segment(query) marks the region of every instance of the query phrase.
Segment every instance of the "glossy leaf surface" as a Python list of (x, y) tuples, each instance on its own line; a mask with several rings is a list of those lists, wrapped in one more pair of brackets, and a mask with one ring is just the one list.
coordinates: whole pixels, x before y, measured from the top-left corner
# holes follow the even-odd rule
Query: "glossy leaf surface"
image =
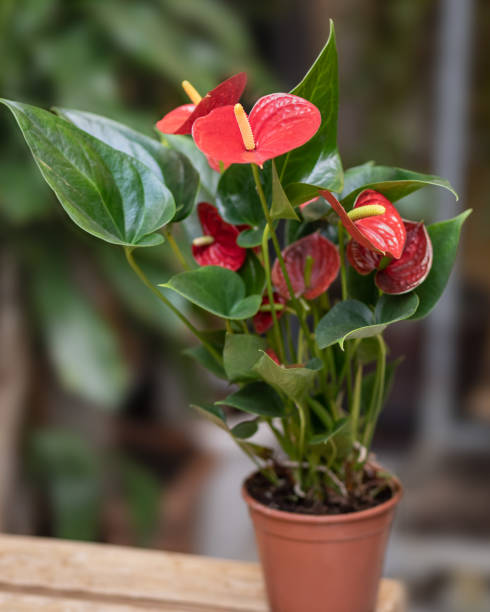
[(411, 293), (404, 296), (391, 296), (383, 295), (379, 300), (373, 313), (364, 303), (350, 299), (336, 304), (320, 321), (315, 332), (318, 346), (322, 349), (332, 345), (338, 342), (342, 349), (346, 340), (369, 337), (381, 333), (388, 325), (408, 318), (414, 314), (417, 308), (419, 301), (415, 294)]
[(238, 274), (228, 269), (216, 266), (206, 266), (198, 269), (182, 273), (172, 277), (168, 282), (161, 285), (178, 293), (194, 304), (213, 314), (228, 319), (245, 319), (253, 316), (257, 311), (261, 302), (261, 295), (246, 296), (245, 284)]
[(228, 396), (226, 399), (216, 402), (217, 405), (221, 405), (230, 406), (242, 411), (252, 414), (271, 418), (285, 416), (285, 409), (282, 400), (275, 390), (269, 385), (263, 382), (251, 382), (236, 392)]
[(365, 189), (373, 189), (385, 195), (392, 203), (426, 186), (435, 186), (447, 189), (456, 197), (458, 196), (448, 181), (439, 177), (388, 166), (376, 166), (373, 161), (347, 170), (344, 177), (344, 187), (340, 199), (345, 209), (350, 211), (358, 194)]
[(265, 381), (295, 401), (300, 401), (311, 388), (318, 373), (314, 370), (302, 367), (292, 367), (288, 368), (282, 365), (278, 365), (269, 355), (263, 354), (259, 361), (255, 364), (254, 368)]
[(285, 185), (292, 183), (306, 183), (339, 192), (342, 190), (343, 180), (342, 164), (337, 147), (338, 81), (337, 50), (333, 22), (330, 22), (330, 33), (327, 43), (314, 63), (302, 81), (290, 92), (308, 100), (321, 110), (321, 126), (313, 138), (304, 146), (278, 161), (278, 169)]
[(69, 121), (84, 131), (104, 142), (113, 148), (127, 154), (144, 164), (161, 179), (173, 195), (176, 206), (176, 212), (172, 220), (174, 222), (184, 219), (191, 213), (195, 203), (199, 186), (199, 175), (186, 156), (165, 146), (160, 142), (111, 119), (88, 112), (62, 108), (56, 108), (56, 113)]
[(39, 108), (4, 100), (18, 122), (35, 160), (44, 178), (56, 194), (64, 209), (74, 222), (87, 232), (108, 242), (130, 246), (150, 246), (161, 243), (163, 239), (156, 231), (170, 221), (175, 213), (175, 202), (169, 190), (146, 165), (89, 135), (67, 121)]
[(252, 368), (261, 356), (266, 346), (266, 341), (258, 336), (251, 334), (227, 334), (223, 354), (223, 360), (224, 366), (227, 376), (230, 381), (241, 381), (255, 379), (259, 376)]
[(425, 281), (417, 288), (416, 292), (420, 300), (420, 305), (412, 319), (419, 319), (428, 315), (441, 297), (447, 284), (456, 257), (460, 235), (463, 224), (472, 211), (466, 210), (456, 217), (452, 219), (430, 225), (428, 231), (433, 247), (433, 261), (431, 269)]

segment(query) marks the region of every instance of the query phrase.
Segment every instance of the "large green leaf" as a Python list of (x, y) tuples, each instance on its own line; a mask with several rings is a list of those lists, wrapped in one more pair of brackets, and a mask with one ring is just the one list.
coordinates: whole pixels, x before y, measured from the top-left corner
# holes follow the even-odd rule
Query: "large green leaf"
[[(216, 204), (221, 216), (229, 223), (236, 225), (245, 224), (255, 228), (263, 226), (264, 220), (264, 215), (251, 169), (248, 164), (233, 164), (222, 174), (218, 184)], [(270, 201), (271, 192), (270, 169), (270, 164), (266, 164), (261, 174), (261, 178), (267, 201)]]
[(84, 131), (104, 142), (111, 147), (124, 153), (136, 159), (147, 166), (168, 187), (174, 198), (176, 206), (176, 212), (172, 221), (176, 222), (185, 218), (191, 213), (196, 200), (199, 184), (199, 175), (185, 155), (177, 151), (168, 148), (156, 140), (138, 132), (120, 123), (98, 115), (77, 110), (56, 108), (57, 113)]
[(393, 167), (375, 165), (373, 161), (362, 165), (351, 168), (344, 173), (344, 187), (341, 197), (342, 203), (347, 210), (351, 208), (358, 194), (365, 189), (373, 189), (383, 194), (392, 202), (400, 199), (426, 186), (436, 186), (445, 188), (458, 197), (448, 181), (437, 176), (419, 173)]
[(242, 411), (252, 414), (272, 418), (285, 416), (285, 407), (280, 397), (274, 389), (264, 382), (252, 382), (226, 398), (214, 403), (218, 405), (230, 406)]
[(419, 302), (417, 295), (410, 293), (405, 295), (397, 296), (384, 295), (379, 299), (374, 313), (363, 303), (356, 300), (347, 300), (337, 303), (319, 322), (315, 332), (318, 345), (321, 349), (325, 348), (338, 342), (342, 349), (344, 342), (348, 339), (369, 337), (381, 333), (389, 324), (406, 319), (415, 313)]
[(266, 347), (266, 343), (265, 339), (253, 334), (227, 334), (223, 354), (224, 369), (230, 381), (241, 381), (246, 380), (255, 379), (259, 376), (252, 368), (261, 356)]
[(274, 387), (284, 393), (294, 401), (299, 401), (313, 386), (317, 371), (303, 367), (287, 367), (279, 365), (266, 354), (264, 353), (254, 367), (261, 378)]
[(69, 272), (65, 267), (62, 259), (53, 252), (50, 256), (35, 256), (30, 263), (32, 274), (31, 288), (34, 307), (51, 361), (62, 384), (70, 391), (106, 408), (117, 408), (125, 397), (130, 383), (128, 367), (120, 349), (119, 342), (114, 330), (108, 322), (79, 290), (70, 278)]
[(453, 219), (433, 224), (428, 229), (433, 248), (433, 263), (427, 279), (415, 290), (421, 303), (411, 319), (420, 319), (428, 315), (441, 297), (446, 286), (456, 257), (462, 225), (472, 211), (468, 209)]
[(338, 81), (337, 52), (333, 22), (331, 22), (330, 35), (324, 48), (302, 81), (290, 92), (310, 101), (320, 110), (322, 117), (322, 122), (318, 131), (312, 139), (303, 146), (289, 153), (278, 161), (278, 168), (283, 184), (287, 185), (291, 183), (306, 183), (318, 186), (338, 192), (342, 190), (343, 180), (343, 174), (341, 161), (337, 148)]
[(56, 194), (64, 209), (74, 222), (87, 232), (108, 242), (130, 246), (150, 246), (161, 243), (163, 239), (156, 231), (170, 221), (175, 213), (175, 204), (171, 193), (149, 168), (137, 160), (111, 147), (91, 136), (65, 120), (37, 107), (0, 99), (11, 110), (21, 129), (25, 139), (44, 178)]
[(218, 316), (228, 319), (245, 319), (254, 316), (259, 309), (262, 299), (260, 295), (252, 295), (246, 296), (245, 284), (238, 274), (228, 269), (217, 266), (204, 266), (192, 271), (184, 272), (172, 277), (168, 282), (159, 286), (170, 288), (201, 308)]

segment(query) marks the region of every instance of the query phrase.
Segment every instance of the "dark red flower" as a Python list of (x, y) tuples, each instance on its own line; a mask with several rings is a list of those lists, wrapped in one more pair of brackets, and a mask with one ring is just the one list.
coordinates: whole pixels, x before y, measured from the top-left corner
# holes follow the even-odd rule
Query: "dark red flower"
[[(273, 320), (272, 313), (268, 311), (260, 311), (253, 317), (253, 324), (257, 334), (263, 334), (271, 328), (273, 324)], [(286, 301), (279, 293), (273, 291), (273, 298), (274, 304), (280, 304), (284, 305)], [(270, 304), (268, 295), (264, 295), (263, 297), (261, 306)], [(276, 310), (276, 316), (278, 320), (284, 313), (284, 309)]]
[[(314, 299), (327, 290), (338, 274), (340, 263), (338, 251), (334, 244), (318, 233), (313, 233), (291, 244), (282, 251), (285, 264), (296, 297), (302, 295), (307, 299)], [(277, 290), (284, 298), (289, 299), (290, 294), (278, 260), (276, 259), (272, 271), (272, 280)]]
[(246, 74), (242, 72), (231, 77), (221, 83), (202, 98), (194, 88), (186, 81), (183, 82), (183, 86), (193, 103), (180, 106), (166, 114), (156, 125), (159, 130), (163, 133), (172, 134), (190, 134), (195, 120), (207, 114), (217, 107), (228, 105), (232, 105), (238, 102), (245, 88), (247, 79)]
[[(406, 241), (406, 231), (402, 220), (398, 212), (391, 202), (383, 195), (371, 189), (367, 189), (358, 195), (352, 211), (348, 214), (338, 200), (328, 191), (319, 192), (331, 205), (340, 217), (343, 225), (354, 240), (369, 250), (397, 258), (401, 256)], [(373, 213), (374, 215), (356, 219), (355, 211), (367, 206), (374, 208), (382, 206), (386, 211), (382, 214)]]
[(195, 122), (192, 132), (196, 145), (215, 165), (219, 160), (226, 166), (235, 163), (255, 163), (262, 166), (264, 162), (283, 154), (304, 144), (315, 134), (321, 124), (321, 116), (319, 110), (307, 100), (290, 94), (277, 93), (260, 98), (254, 106), (248, 118), (241, 105), (219, 107)]
[(243, 264), (246, 257), (246, 249), (237, 245), (236, 240), (239, 234), (239, 230), (234, 226), (225, 222), (220, 216), (216, 208), (211, 205), (203, 202), (198, 205), (197, 209), (200, 222), (203, 230), (204, 236), (194, 240), (192, 246), (192, 252), (194, 257), (201, 266), (210, 265), (220, 266), (236, 272)]
[(378, 269), (382, 260), (382, 256), (367, 249), (355, 241), (351, 241), (347, 247), (347, 256), (350, 263), (358, 273), (365, 275), (376, 269), (375, 283), (384, 293), (396, 295), (406, 293), (413, 290), (425, 280), (431, 268), (433, 251), (431, 241), (424, 224), (411, 221), (403, 221), (406, 231), (406, 243), (400, 259), (393, 259), (384, 269)]

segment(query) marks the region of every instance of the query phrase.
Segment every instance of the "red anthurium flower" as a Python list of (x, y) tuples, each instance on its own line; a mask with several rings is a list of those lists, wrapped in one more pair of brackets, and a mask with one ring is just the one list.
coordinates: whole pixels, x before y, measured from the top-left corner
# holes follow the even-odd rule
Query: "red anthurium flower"
[[(253, 324), (257, 334), (263, 334), (271, 328), (273, 324), (273, 320), (272, 313), (268, 311), (260, 311), (253, 317)], [(274, 304), (285, 304), (286, 300), (278, 293), (274, 291), (273, 296)], [(262, 301), (262, 306), (270, 304), (268, 295), (264, 295)], [(276, 316), (278, 320), (284, 313), (284, 309), (276, 310)]]
[(238, 102), (245, 88), (247, 78), (245, 73), (239, 73), (226, 80), (209, 92), (202, 98), (192, 85), (187, 81), (183, 81), (182, 85), (185, 91), (193, 103), (180, 106), (166, 114), (156, 125), (161, 132), (169, 134), (190, 134), (195, 120), (207, 114), (217, 107), (228, 105), (232, 105)]
[(197, 209), (199, 218), (204, 234), (203, 236), (195, 239), (192, 245), (192, 253), (199, 265), (216, 265), (236, 271), (243, 265), (246, 257), (246, 249), (237, 245), (236, 240), (239, 234), (239, 230), (234, 226), (225, 222), (220, 216), (216, 208), (210, 204), (202, 202), (198, 205)]
[[(318, 233), (313, 233), (297, 241), (285, 248), (282, 252), (285, 264), (296, 297), (302, 295), (307, 299), (314, 299), (327, 290), (338, 274), (340, 263), (338, 251), (334, 244)], [(284, 298), (289, 299), (290, 294), (278, 260), (276, 260), (273, 266), (271, 279), (278, 291)]]
[[(406, 232), (406, 243), (400, 259), (394, 259), (384, 268), (377, 271), (375, 277), (375, 284), (385, 293), (394, 295), (406, 293), (416, 288), (425, 280), (431, 268), (433, 252), (431, 241), (425, 226), (421, 223), (410, 221), (404, 221)], [(350, 263), (360, 274), (368, 274), (379, 267), (382, 256), (367, 249), (353, 240), (347, 245), (347, 256)]]
[(302, 98), (289, 94), (277, 93), (260, 98), (254, 106), (248, 118), (241, 105), (219, 107), (195, 122), (192, 132), (196, 145), (209, 159), (221, 161), (225, 167), (234, 163), (255, 163), (262, 166), (264, 162), (283, 154), (304, 144), (315, 134), (321, 123), (320, 111), (312, 104)]
[(331, 205), (340, 217), (343, 225), (354, 240), (369, 250), (396, 258), (401, 256), (406, 241), (406, 231), (402, 220), (398, 212), (391, 202), (383, 195), (371, 189), (367, 189), (359, 194), (352, 210), (348, 214), (338, 200), (328, 191), (319, 192)]

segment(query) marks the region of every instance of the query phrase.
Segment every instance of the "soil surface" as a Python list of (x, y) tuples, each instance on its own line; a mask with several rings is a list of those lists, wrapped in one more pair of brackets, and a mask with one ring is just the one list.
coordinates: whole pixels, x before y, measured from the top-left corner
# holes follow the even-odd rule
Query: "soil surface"
[(295, 486), (290, 469), (277, 466), (275, 470), (279, 480), (279, 484), (273, 484), (260, 472), (254, 473), (245, 483), (248, 492), (253, 498), (269, 508), (298, 514), (321, 515), (335, 515), (352, 513), (376, 507), (392, 498), (396, 489), (394, 481), (378, 475), (377, 470), (367, 467), (364, 472), (360, 484), (350, 490), (348, 496), (340, 495), (336, 490), (325, 487), (319, 492), (301, 495), (295, 490)]

